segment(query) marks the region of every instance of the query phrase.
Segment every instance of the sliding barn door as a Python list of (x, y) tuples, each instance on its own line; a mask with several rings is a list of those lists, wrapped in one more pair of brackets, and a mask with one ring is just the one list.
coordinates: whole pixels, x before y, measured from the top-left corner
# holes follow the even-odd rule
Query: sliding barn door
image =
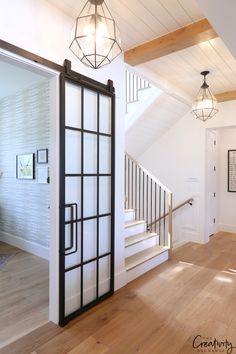
[(60, 138), (61, 149), (60, 156), (60, 325), (64, 325), (73, 318), (101, 301), (112, 294), (114, 290), (114, 94), (111, 89), (104, 89), (105, 85), (93, 84), (62, 74), (61, 79), (61, 115)]

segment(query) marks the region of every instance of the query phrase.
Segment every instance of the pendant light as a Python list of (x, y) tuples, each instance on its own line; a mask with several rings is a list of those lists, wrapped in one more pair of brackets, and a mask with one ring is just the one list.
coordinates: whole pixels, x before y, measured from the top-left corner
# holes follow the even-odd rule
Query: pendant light
[(114, 20), (104, 0), (88, 0), (81, 11), (76, 20), (73, 30), (73, 39), (70, 46), (70, 50), (78, 57), (81, 62), (91, 67), (96, 69), (108, 64), (118, 56), (121, 52), (121, 43), (118, 29)]
[(205, 121), (211, 118), (218, 112), (217, 105), (217, 101), (213, 94), (211, 92), (209, 88), (209, 86), (206, 82), (206, 77), (209, 73), (209, 71), (204, 71), (200, 73), (204, 77), (203, 81), (204, 80), (202, 85), (197, 96), (197, 97), (192, 106), (192, 112), (195, 117), (200, 120)]

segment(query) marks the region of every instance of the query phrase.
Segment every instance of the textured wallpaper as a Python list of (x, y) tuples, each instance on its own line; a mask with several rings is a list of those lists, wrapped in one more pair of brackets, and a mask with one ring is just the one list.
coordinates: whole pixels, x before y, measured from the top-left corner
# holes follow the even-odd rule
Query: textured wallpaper
[[(49, 82), (45, 81), (35, 86), (14, 95), (0, 100), (0, 173), (4, 172), (0, 178), (0, 230), (10, 234), (27, 240), (32, 241), (44, 246), (48, 246), (49, 242), (49, 184), (38, 184), (36, 179), (32, 180), (22, 180), (16, 179), (16, 154), (35, 153), (36, 158), (37, 149), (49, 148), (49, 117), (50, 113), (49, 92)], [(37, 164), (35, 160), (35, 168)]]

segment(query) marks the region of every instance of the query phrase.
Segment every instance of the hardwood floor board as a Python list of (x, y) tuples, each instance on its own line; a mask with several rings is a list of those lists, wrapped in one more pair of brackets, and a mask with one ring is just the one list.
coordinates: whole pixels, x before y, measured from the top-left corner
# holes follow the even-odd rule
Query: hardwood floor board
[(1, 242), (0, 245), (0, 252), (14, 252), (15, 254), (0, 271), (0, 348), (15, 340), (36, 328), (48, 322), (49, 282), (49, 278), (48, 262), (40, 258), (21, 250)]
[(78, 318), (70, 322), (67, 326), (63, 328), (62, 332), (56, 337), (50, 340), (36, 349), (37, 354), (58, 354), (56, 353), (64, 354), (71, 350), (76, 346), (77, 346), (85, 340), (94, 333), (97, 328), (101, 328), (115, 318), (120, 315), (121, 311), (120, 309), (110, 298), (105, 301), (97, 306), (97, 308), (93, 308), (90, 312), (85, 313)]
[(38, 328), (25, 336), (10, 344), (7, 347), (0, 349), (0, 353), (3, 354), (14, 354), (12, 353), (20, 354), (31, 353), (36, 352), (37, 347), (38, 347), (51, 339), (63, 331), (62, 327), (57, 326), (51, 322), (49, 322), (43, 326)]
[(105, 346), (99, 341), (92, 337), (88, 337), (86, 340), (77, 346), (72, 350), (67, 353), (70, 354), (92, 354), (103, 354), (108, 352), (109, 348)]
[[(122, 313), (113, 320), (107, 325), (102, 328), (97, 330), (94, 334), (95, 338), (106, 346), (109, 347), (112, 353), (117, 353), (121, 350), (121, 346), (125, 349), (127, 353), (136, 352), (136, 348), (139, 346), (140, 342), (145, 341), (149, 333), (143, 331), (143, 329), (148, 327), (150, 332), (157, 328), (160, 329), (163, 324), (155, 313), (145, 305), (144, 305), (142, 310), (137, 312), (135, 316), (129, 312), (130, 313), (124, 312)], [(118, 333), (117, 337), (114, 333)]]
[(104, 353), (113, 354), (132, 354), (136, 353), (147, 354), (196, 354), (196, 349), (193, 348), (193, 340), (198, 334), (204, 337), (210, 337), (222, 340), (229, 339), (236, 347), (236, 236), (228, 233), (220, 233), (211, 238), (208, 244), (204, 245), (191, 242), (181, 247), (174, 252), (172, 260), (165, 263), (130, 283), (118, 291), (110, 298), (72, 321), (64, 328), (55, 327), (51, 324), (51, 331), (48, 324), (37, 330), (0, 351), (1, 354), (86, 354)]
[(34, 329), (35, 329), (47, 323), (48, 319), (48, 305), (45, 309), (44, 305), (43, 307), (40, 307), (36, 310), (23, 315), (25, 316), (21, 319), (17, 319), (14, 323), (12, 323), (3, 329), (0, 333), (0, 342), (3, 347), (12, 342), (25, 335)]
[[(37, 306), (36, 308), (35, 303), (30, 300), (25, 298), (24, 304), (22, 301), (14, 306), (10, 306), (8, 309), (4, 310), (0, 315), (4, 317), (4, 321), (5, 322), (1, 321), (0, 326), (0, 339), (8, 329), (10, 333), (12, 328), (12, 327), (16, 325), (18, 322), (22, 323), (21, 319), (23, 318), (25, 323), (27, 318), (33, 317), (33, 323), (35, 327), (35, 323), (39, 317), (39, 316), (43, 314), (43, 319), (44, 320), (40, 319), (40, 325), (43, 321), (44, 324), (47, 320), (47, 317), (45, 321), (45, 311), (47, 314), (48, 310), (48, 300), (47, 298), (43, 300), (37, 302)], [(14, 312), (14, 319), (15, 317), (14, 325), (12, 319), (13, 315), (12, 315)]]

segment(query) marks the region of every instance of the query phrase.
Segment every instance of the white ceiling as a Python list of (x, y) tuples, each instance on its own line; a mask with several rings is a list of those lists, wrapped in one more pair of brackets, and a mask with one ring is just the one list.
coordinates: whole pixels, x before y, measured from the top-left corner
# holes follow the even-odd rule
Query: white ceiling
[(1, 77), (0, 86), (0, 99), (4, 97), (10, 96), (35, 84), (42, 82), (46, 78), (38, 74), (25, 69), (19, 66), (2, 61), (0, 57), (0, 79)]
[(174, 85), (180, 88), (191, 96), (196, 96), (202, 82), (202, 78), (200, 72), (204, 70), (209, 70), (210, 74), (207, 78), (210, 88), (213, 93), (217, 93), (234, 90), (236, 89), (236, 61), (220, 38), (214, 39), (186, 49), (177, 52), (149, 62), (144, 64), (144, 68), (148, 68)]
[[(195, 0), (112, 0), (106, 0), (107, 5), (116, 21), (121, 33), (122, 45), (124, 50), (135, 46), (139, 44), (157, 37), (200, 19), (204, 17), (204, 16)], [(81, 10), (87, 0), (46, 0), (61, 10), (68, 15), (75, 19)]]
[[(201, 84), (200, 72), (204, 70), (208, 70), (212, 73), (209, 77), (210, 88), (215, 93), (219, 93), (236, 89), (236, 62), (220, 38), (212, 40), (152, 61), (145, 64), (146, 68), (150, 69), (171, 84), (178, 87), (193, 97), (195, 96)], [(205, 17), (196, 0), (110, 0), (106, 2), (120, 29), (123, 48), (125, 50), (157, 37)], [(75, 19), (79, 13), (86, 0), (47, 0), (52, 4), (70, 16)]]

